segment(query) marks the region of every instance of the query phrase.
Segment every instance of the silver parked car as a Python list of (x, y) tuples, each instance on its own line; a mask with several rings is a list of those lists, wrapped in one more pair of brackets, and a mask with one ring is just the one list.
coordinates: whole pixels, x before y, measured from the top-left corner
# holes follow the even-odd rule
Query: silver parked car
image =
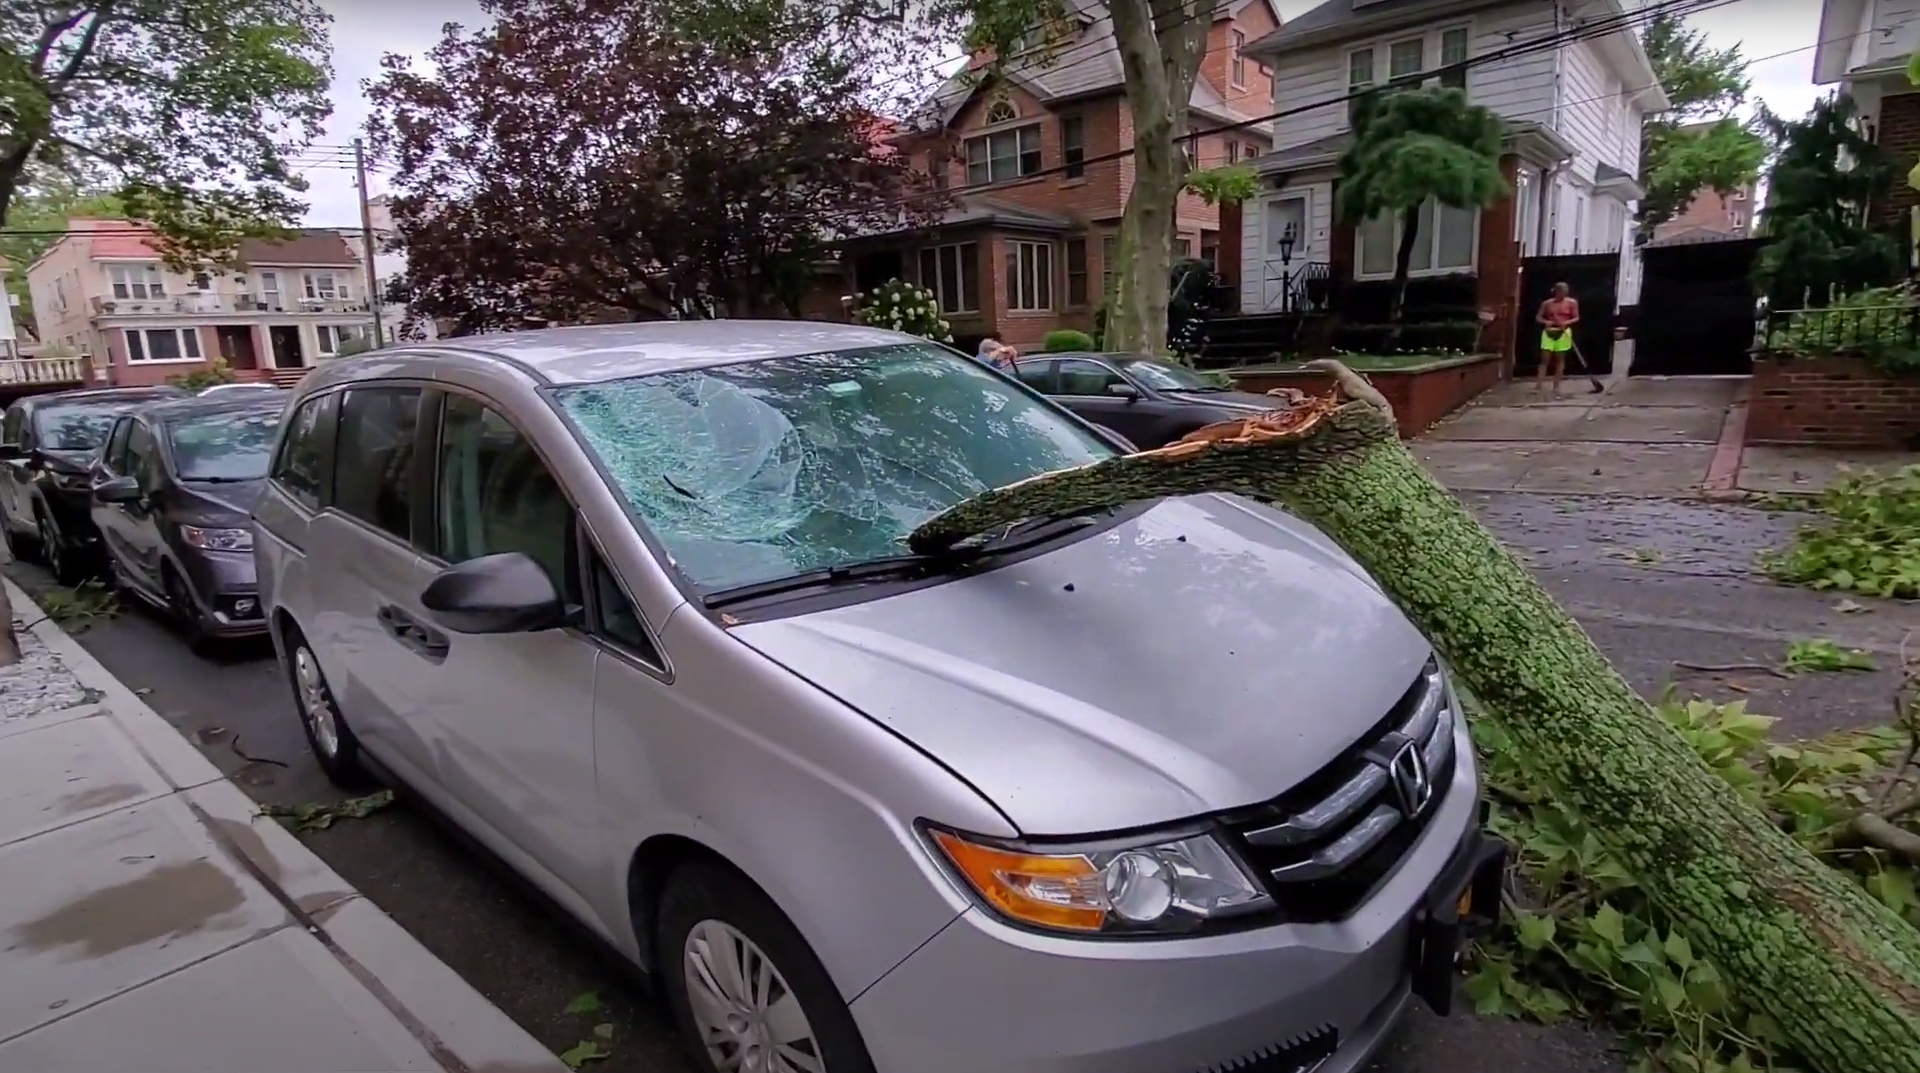
[(1503, 848), (1485, 835), (1466, 725), (1429, 644), (1336, 545), (1286, 513), (1232, 496), (1190, 496), (1085, 516), (1028, 519), (933, 557), (909, 554), (902, 538), (930, 515), (996, 485), (1114, 455), (1112, 440), (1023, 385), (935, 343), (877, 329), (801, 322), (707, 321), (563, 329), (413, 345), (325, 363), (297, 388), (254, 521), (260, 595), (318, 761), (336, 779), (397, 778), (659, 980), (703, 1069), (844, 1073), (1175, 1073), (1212, 1069), (1352, 1071), (1365, 1062), (1416, 995), (1446, 1010), (1463, 930), (1496, 912)]

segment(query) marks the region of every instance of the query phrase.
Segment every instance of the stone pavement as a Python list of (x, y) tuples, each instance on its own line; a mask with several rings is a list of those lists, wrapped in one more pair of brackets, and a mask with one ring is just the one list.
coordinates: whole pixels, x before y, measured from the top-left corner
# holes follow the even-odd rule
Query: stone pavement
[(1742, 454), (1737, 486), (1742, 491), (1760, 493), (1817, 493), (1826, 488), (1845, 470), (1886, 470), (1920, 462), (1920, 453), (1908, 451), (1839, 451), (1818, 448), (1748, 445)]
[(9, 581), (24, 659), (0, 671), (0, 1069), (10, 1073), (329, 1073), (348, 1070), (465, 1073), (565, 1073), (562, 1064), (272, 820), (258, 817), (253, 803), (174, 729), (51, 622)]
[(1724, 429), (1746, 380), (1732, 377), (1616, 377), (1603, 393), (1592, 393), (1586, 379), (1568, 378), (1560, 399), (1539, 395), (1531, 382), (1503, 382), (1411, 445), (1427, 467), (1453, 491), (1616, 494), (1638, 496), (1684, 496), (1698, 494), (1715, 468)]

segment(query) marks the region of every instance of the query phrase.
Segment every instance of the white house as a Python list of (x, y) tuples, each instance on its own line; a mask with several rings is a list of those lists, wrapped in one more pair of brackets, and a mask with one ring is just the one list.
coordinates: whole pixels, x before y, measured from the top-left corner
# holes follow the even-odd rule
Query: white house
[[(1247, 47), (1274, 69), (1274, 110), (1307, 109), (1273, 122), (1274, 152), (1253, 162), (1266, 189), (1243, 213), (1242, 311), (1274, 310), (1303, 269), (1361, 281), (1391, 277), (1398, 229), (1391, 220), (1368, 221), (1349, 233), (1336, 225), (1332, 190), (1338, 158), (1351, 141), (1351, 105), (1306, 108), (1396, 78), (1540, 42), (1624, 13), (1619, 0), (1329, 0)], [(1512, 304), (1519, 256), (1624, 250), (1617, 287), (1621, 304), (1637, 302), (1638, 268), (1633, 239), (1642, 119), (1669, 106), (1632, 27), (1493, 60), (1434, 80), (1465, 88), (1473, 102), (1491, 108), (1510, 125), (1503, 164), (1513, 195), (1487, 211), (1429, 210), (1422, 215), (1412, 263), (1414, 277), (1477, 276), (1481, 309)]]
[[(1824, 0), (1812, 80), (1815, 84), (1835, 86), (1841, 94), (1852, 98), (1856, 108), (1855, 121), (1862, 133), (1886, 152), (1902, 177), (1920, 161), (1920, 89), (1907, 78), (1907, 61), (1920, 47), (1920, 0)], [(1889, 195), (1871, 208), (1875, 223), (1891, 224), (1920, 204), (1920, 197), (1904, 182), (1896, 182)]]

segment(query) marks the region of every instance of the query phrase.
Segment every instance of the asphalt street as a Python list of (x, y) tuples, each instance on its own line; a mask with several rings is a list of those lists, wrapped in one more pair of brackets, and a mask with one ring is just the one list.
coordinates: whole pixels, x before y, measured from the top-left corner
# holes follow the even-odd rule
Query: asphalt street
[[(1784, 717), (1784, 734), (1812, 734), (1833, 726), (1881, 721), (1897, 678), (1890, 666), (1906, 632), (1920, 624), (1917, 608), (1859, 600), (1869, 611), (1843, 610), (1835, 596), (1771, 587), (1752, 572), (1758, 549), (1783, 544), (1801, 518), (1745, 508), (1665, 501), (1500, 493), (1469, 498), (1476, 510), (1537, 572), (1637, 686), (1653, 694), (1675, 679), (1675, 659), (1701, 665), (1778, 664), (1791, 641), (1819, 636), (1880, 654), (1881, 672), (1782, 678), (1762, 671), (1678, 672), (1680, 687), (1725, 699), (1745, 695), (1755, 710)], [(688, 1073), (691, 1069), (659, 1009), (612, 960), (475, 852), (406, 803), (300, 835), (327, 863), (556, 1053), (590, 1037), (596, 1023), (616, 1025), (609, 1058), (590, 1067), (608, 1073)], [(262, 803), (288, 806), (338, 800), (307, 755), (284, 674), (263, 642), (210, 659), (192, 655), (157, 615), (129, 607), (116, 615), (88, 620), (78, 640)], [(1374, 1073), (1624, 1073), (1628, 1066), (1602, 1036), (1578, 1027), (1547, 1028), (1462, 1016), (1443, 1021), (1422, 1014), (1413, 1021)], [(36, 596), (52, 586), (43, 570), (15, 563), (8, 572)], [(568, 1012), (576, 998), (597, 995), (598, 1012)]]

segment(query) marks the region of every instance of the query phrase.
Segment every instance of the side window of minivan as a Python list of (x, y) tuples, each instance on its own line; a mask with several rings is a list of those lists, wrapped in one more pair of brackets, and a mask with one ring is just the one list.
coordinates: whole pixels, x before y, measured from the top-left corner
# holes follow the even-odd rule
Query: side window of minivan
[(569, 553), (573, 536), (573, 507), (533, 446), (507, 419), (478, 401), (464, 395), (448, 394), (440, 424), (439, 462), (435, 487), (437, 528), (435, 549), (447, 562), (456, 563), (491, 554), (521, 551), (541, 565), (564, 598), (576, 604), (580, 599)]
[(24, 407), (16, 404), (6, 410), (4, 420), (0, 422), (0, 443), (9, 444), (20, 444), (24, 422)]
[(329, 419), (333, 417), (336, 395), (324, 395), (304, 401), (289, 420), (289, 429), (271, 469), (271, 479), (286, 493), (310, 511), (318, 510), (320, 506), (325, 445)]
[(412, 467), (421, 398), (419, 387), (383, 387), (351, 388), (342, 397), (335, 455), (332, 507), (405, 541), (411, 539)]
[(587, 568), (584, 572), (591, 587), (594, 610), (593, 632), (638, 656), (657, 667), (664, 669), (665, 664), (642, 623), (642, 619), (636, 607), (617, 578), (596, 549), (589, 544)]

